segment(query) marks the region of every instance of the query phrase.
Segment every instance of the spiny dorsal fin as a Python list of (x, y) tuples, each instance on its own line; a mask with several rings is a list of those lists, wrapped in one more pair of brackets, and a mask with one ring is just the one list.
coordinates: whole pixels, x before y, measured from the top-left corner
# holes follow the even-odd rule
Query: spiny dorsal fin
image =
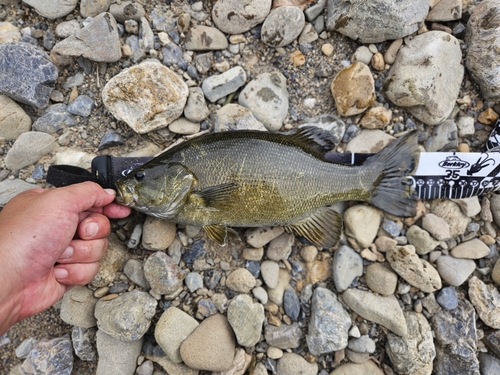
[(208, 225), (203, 227), (208, 237), (215, 242), (224, 247), (228, 238), (240, 239), (236, 231), (224, 225)]
[(294, 133), (288, 136), (292, 139), (299, 144), (305, 147), (313, 150), (319, 153), (323, 154), (333, 149), (338, 142), (333, 135), (329, 132), (323, 129), (313, 126), (305, 126), (300, 128)]
[(219, 209), (226, 205), (231, 197), (233, 193), (238, 187), (238, 183), (226, 183), (218, 185), (207, 187), (199, 191), (193, 192), (202, 198), (204, 203), (205, 207), (210, 208), (214, 208)]
[(309, 217), (293, 224), (284, 227), (288, 231), (304, 237), (314, 244), (325, 248), (329, 248), (335, 245), (338, 241), (341, 235), (342, 227), (342, 219), (341, 215), (330, 207), (324, 207), (319, 209)]

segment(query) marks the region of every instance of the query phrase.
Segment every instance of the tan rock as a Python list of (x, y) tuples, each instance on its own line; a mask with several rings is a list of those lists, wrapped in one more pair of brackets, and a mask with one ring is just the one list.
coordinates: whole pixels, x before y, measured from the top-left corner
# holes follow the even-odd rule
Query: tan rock
[(364, 128), (369, 129), (380, 129), (390, 124), (392, 119), (392, 111), (382, 106), (378, 107), (374, 107), (369, 109), (363, 116), (360, 121), (360, 125)]
[(373, 77), (368, 66), (360, 62), (356, 62), (338, 73), (333, 80), (331, 86), (331, 91), (336, 103), (337, 110), (340, 116), (352, 116), (363, 112), (373, 104), (375, 100), (374, 81)]
[(500, 293), (494, 284), (487, 285), (480, 280), (474, 275), (469, 281), (469, 289), (468, 291), (470, 300), (474, 306), (481, 320), (488, 326), (495, 329), (500, 329)]
[(431, 293), (442, 288), (441, 278), (437, 270), (428, 262), (419, 258), (415, 251), (415, 247), (411, 245), (407, 245), (405, 246), (398, 246), (394, 249), (388, 251), (386, 257), (394, 271), (401, 277), (411, 285), (416, 287), (427, 293)]
[(219, 314), (215, 314), (204, 320), (200, 324), (182, 343), (180, 348), (180, 352), (183, 362), (189, 367), (194, 369), (212, 371), (227, 371), (232, 367), (235, 354), (235, 340), (233, 332), (225, 316)]

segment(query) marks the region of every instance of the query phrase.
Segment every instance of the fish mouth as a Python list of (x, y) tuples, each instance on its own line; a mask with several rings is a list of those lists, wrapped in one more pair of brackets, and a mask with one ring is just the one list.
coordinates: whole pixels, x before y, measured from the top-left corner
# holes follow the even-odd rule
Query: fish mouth
[(127, 206), (133, 206), (135, 202), (134, 196), (132, 192), (130, 192), (125, 186), (125, 188), (117, 185), (117, 194), (115, 200), (116, 203)]

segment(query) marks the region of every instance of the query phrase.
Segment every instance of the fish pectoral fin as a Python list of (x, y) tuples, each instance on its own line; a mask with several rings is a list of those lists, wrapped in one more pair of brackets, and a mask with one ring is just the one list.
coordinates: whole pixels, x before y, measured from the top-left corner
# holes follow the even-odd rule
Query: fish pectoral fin
[(342, 227), (342, 219), (341, 215), (330, 207), (324, 207), (319, 209), (307, 218), (292, 224), (284, 227), (287, 231), (304, 237), (314, 244), (325, 248), (329, 248), (336, 245), (341, 235)]
[(239, 184), (235, 183), (225, 183), (220, 185), (210, 186), (205, 188), (195, 193), (202, 198), (204, 203), (204, 207), (209, 208), (213, 208), (218, 209), (222, 208), (228, 204), (235, 190), (238, 188)]
[(240, 238), (236, 231), (224, 225), (208, 225), (203, 227), (206, 233), (209, 238), (217, 243), (222, 246), (225, 246), (228, 238), (231, 238), (240, 240)]

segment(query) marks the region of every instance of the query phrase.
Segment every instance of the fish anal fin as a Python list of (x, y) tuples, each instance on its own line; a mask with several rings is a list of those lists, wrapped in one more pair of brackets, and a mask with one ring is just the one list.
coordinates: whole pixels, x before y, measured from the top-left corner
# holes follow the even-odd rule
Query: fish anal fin
[(205, 188), (199, 191), (196, 191), (195, 194), (202, 198), (204, 203), (204, 206), (208, 208), (220, 208), (225, 206), (232, 197), (233, 194), (238, 187), (238, 183), (225, 183), (220, 185), (210, 186)]
[(319, 209), (310, 216), (295, 223), (285, 226), (285, 229), (288, 231), (304, 237), (314, 244), (324, 248), (329, 248), (336, 245), (341, 236), (342, 228), (342, 219), (341, 215), (330, 207), (324, 207)]
[(224, 247), (228, 238), (240, 239), (236, 231), (224, 225), (208, 225), (203, 227), (208, 237), (215, 242)]

